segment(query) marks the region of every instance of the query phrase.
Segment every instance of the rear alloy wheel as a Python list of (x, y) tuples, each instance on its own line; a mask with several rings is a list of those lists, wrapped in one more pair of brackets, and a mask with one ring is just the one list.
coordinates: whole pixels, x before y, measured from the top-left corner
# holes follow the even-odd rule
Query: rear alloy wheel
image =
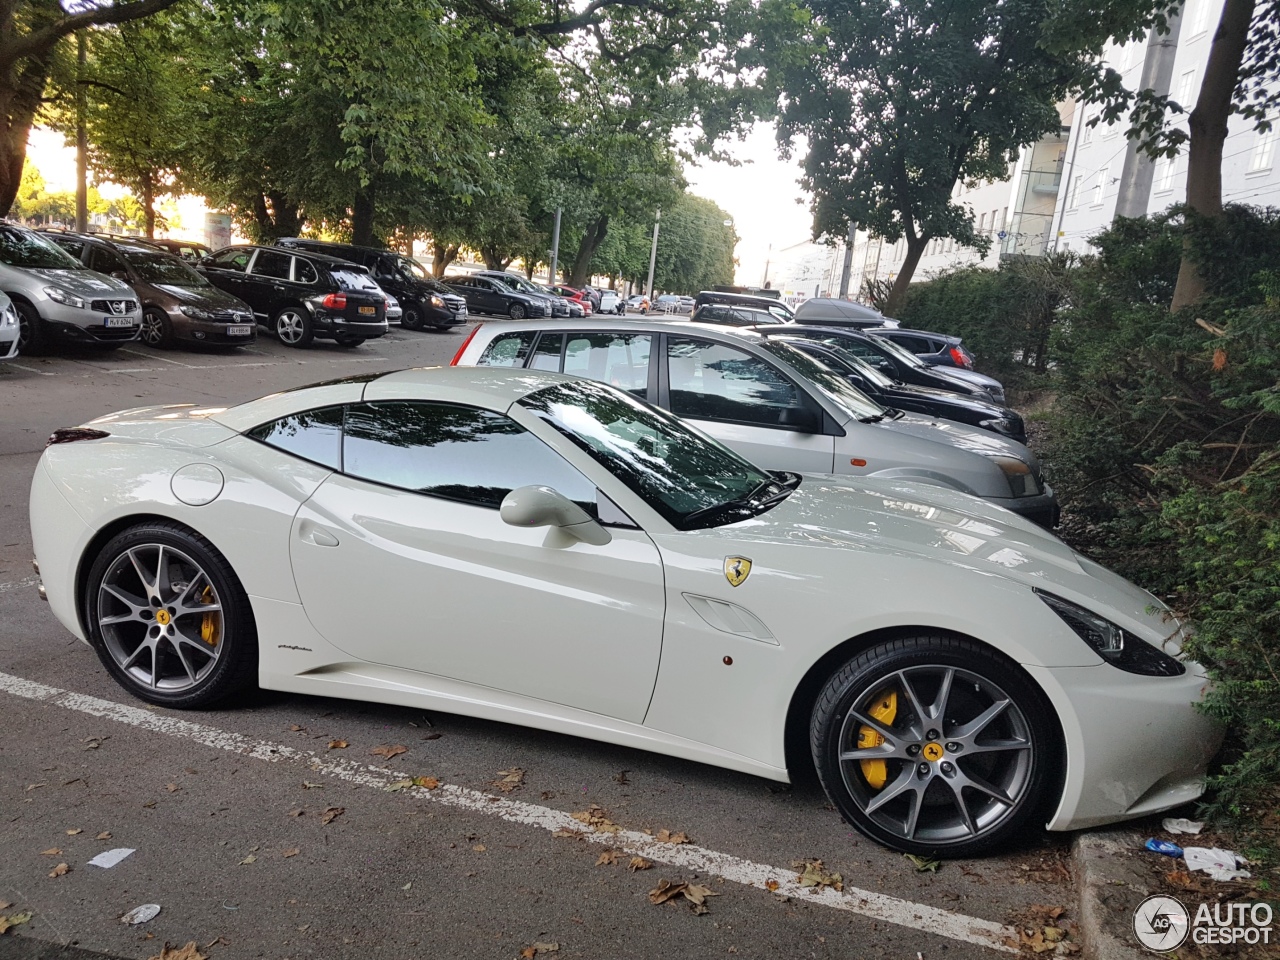
[(170, 318), (162, 311), (154, 308), (150, 308), (144, 311), (140, 335), (140, 339), (149, 346), (166, 349), (172, 347), (174, 341), (174, 337)]
[(402, 328), (413, 330), (421, 330), (424, 325), (424, 318), (421, 308), (413, 304), (404, 304), (400, 324)]
[(922, 856), (969, 857), (1003, 845), (1021, 835), (1050, 799), (1060, 748), (1051, 709), (1040, 690), (1015, 665), (977, 642), (948, 637), (918, 636), (878, 644), (845, 665), (825, 685), (814, 708), (810, 728), (813, 755), (823, 787), (845, 818), (865, 835), (893, 849)]
[(87, 581), (84, 605), (92, 644), (109, 672), (132, 694), (149, 702), (174, 707), (202, 707), (255, 682), (257, 667), (256, 631), (247, 595), (225, 558), (205, 539), (175, 523), (159, 522), (136, 525), (113, 538), (94, 559)]
[(15, 300), (14, 304), (19, 316), (19, 352), (28, 355), (40, 354), (44, 346), (45, 337), (41, 320), (35, 308), (25, 303)]
[(276, 315), (274, 322), (274, 329), (281, 342), (289, 346), (301, 348), (309, 345), (313, 339), (314, 333), (311, 321), (304, 308), (291, 306), (281, 309)]
[(510, 307), (508, 313), (512, 320), (523, 320), (526, 316), (526, 311), (523, 305), (514, 302)]

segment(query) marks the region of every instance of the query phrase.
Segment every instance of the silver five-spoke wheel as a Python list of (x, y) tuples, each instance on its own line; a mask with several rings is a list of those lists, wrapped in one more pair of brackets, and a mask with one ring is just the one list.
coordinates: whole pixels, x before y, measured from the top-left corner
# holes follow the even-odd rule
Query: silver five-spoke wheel
[(285, 307), (276, 314), (275, 321), (275, 331), (280, 340), (288, 346), (301, 347), (308, 345), (313, 337), (313, 333), (310, 320), (301, 307)]

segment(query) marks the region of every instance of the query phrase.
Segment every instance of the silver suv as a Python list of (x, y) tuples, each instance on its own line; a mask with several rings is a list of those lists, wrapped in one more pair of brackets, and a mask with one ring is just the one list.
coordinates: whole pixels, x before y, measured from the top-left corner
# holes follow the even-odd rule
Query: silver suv
[(0, 287), (12, 300), (20, 318), (20, 347), (24, 353), (34, 353), (56, 342), (77, 342), (111, 348), (137, 339), (141, 328), (141, 310), (136, 294), (124, 281), (91, 270), (39, 233), (12, 223), (0, 223)]
[(19, 317), (9, 297), (0, 292), (0, 361), (12, 359), (18, 355)]

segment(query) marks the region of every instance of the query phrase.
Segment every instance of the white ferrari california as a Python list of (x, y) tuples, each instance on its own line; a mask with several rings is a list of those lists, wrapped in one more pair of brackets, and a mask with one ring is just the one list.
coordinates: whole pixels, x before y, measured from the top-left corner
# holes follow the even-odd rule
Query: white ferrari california
[(168, 406), (123, 411), (53, 435), (32, 480), (31, 521), (42, 587), (54, 613), (134, 696), (165, 707), (200, 707), (245, 686), (402, 704), (533, 726), (701, 761), (785, 782), (798, 763), (813, 763), (834, 804), (859, 831), (898, 850), (929, 855), (973, 855), (1040, 824), (1063, 831), (1166, 809), (1196, 797), (1221, 734), (1195, 707), (1205, 684), (1202, 668), (1179, 658), (1180, 626), (1158, 601), (1015, 514), (954, 491), (903, 480), (868, 480), (764, 471), (675, 417), (607, 385), (539, 371), (456, 367), (364, 376), (283, 392), (227, 409)]

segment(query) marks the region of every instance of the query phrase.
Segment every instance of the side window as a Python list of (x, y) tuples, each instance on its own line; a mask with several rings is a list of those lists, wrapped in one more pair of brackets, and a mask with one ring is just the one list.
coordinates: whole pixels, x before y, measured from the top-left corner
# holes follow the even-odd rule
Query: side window
[(736, 348), (721, 344), (669, 336), (667, 354), (671, 412), (677, 415), (701, 419), (727, 421), (774, 427), (787, 427), (810, 423), (813, 417), (806, 399), (795, 386), (769, 364)]
[(532, 369), (559, 372), (561, 368), (561, 357), (564, 335), (559, 333), (543, 333), (539, 339), (531, 360), (528, 365)]
[(122, 258), (115, 252), (102, 247), (95, 247), (91, 248), (89, 265), (91, 269), (104, 273), (125, 272), (127, 268)]
[(290, 279), (290, 269), (293, 258), (287, 254), (265, 249), (259, 251), (253, 266), (252, 273), (258, 276), (286, 280)]
[(922, 338), (909, 335), (896, 334), (888, 338), (913, 353), (926, 353), (930, 352), (928, 343)]
[(834, 340), (830, 339), (823, 341), (849, 352), (858, 357), (874, 364), (879, 362), (883, 355), (873, 347), (861, 341), (845, 338)]
[(67, 252), (78, 259), (81, 259), (85, 246), (84, 242), (73, 238), (61, 236), (51, 235), (46, 237)]
[(643, 399), (647, 399), (649, 370), (652, 336), (648, 334), (593, 333), (589, 334), (569, 334), (564, 357), (563, 372), (569, 374), (607, 383)]
[(536, 333), (530, 331), (502, 335), (494, 339), (486, 348), (476, 363), (481, 366), (523, 367)]
[(252, 249), (233, 249), (225, 250), (212, 256), (212, 264), (219, 269), (230, 270), (241, 272), (245, 272), (253, 253)]
[(313, 264), (308, 260), (301, 258), (294, 258), (294, 281), (307, 284), (316, 284), (320, 278)]
[(394, 266), (387, 258), (378, 256), (371, 259), (373, 261), (366, 264), (370, 269), (375, 278), (392, 279), (397, 275)]
[(248, 436), (287, 453), (335, 470), (341, 467), (343, 407), (329, 407), (291, 415), (262, 425), (247, 432)]
[(491, 411), (439, 403), (392, 401), (356, 405), (348, 408), (344, 444), (344, 472), (352, 476), (423, 494), (495, 509), (512, 489), (531, 484), (549, 485), (596, 516), (596, 487), (548, 445), (505, 416)]

